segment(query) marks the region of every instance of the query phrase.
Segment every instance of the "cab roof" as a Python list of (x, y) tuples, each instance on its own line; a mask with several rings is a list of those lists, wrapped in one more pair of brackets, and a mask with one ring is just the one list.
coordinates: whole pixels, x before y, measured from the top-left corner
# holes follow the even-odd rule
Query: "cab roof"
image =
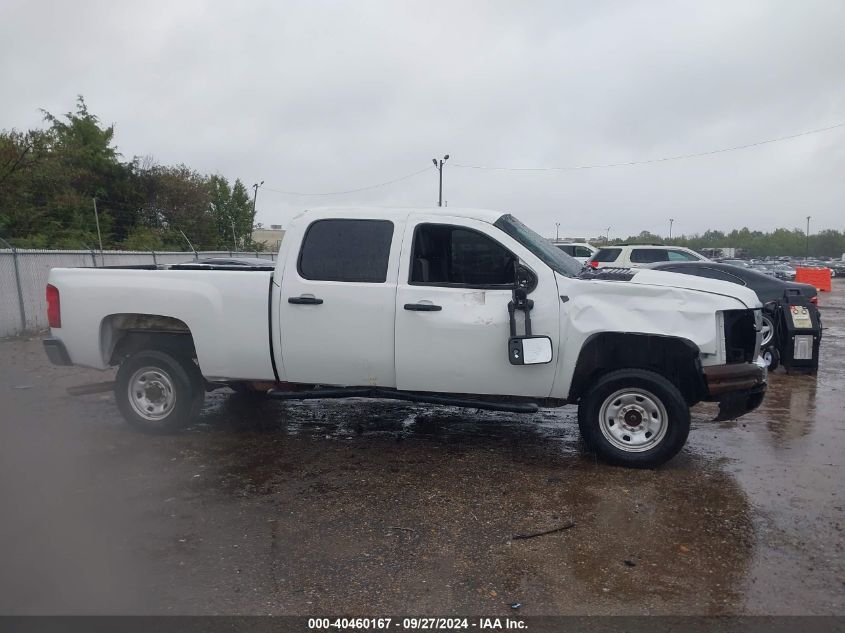
[(495, 223), (500, 217), (507, 214), (507, 212), (485, 209), (454, 207), (397, 207), (351, 206), (337, 207), (332, 206), (328, 207), (315, 207), (304, 211), (304, 213), (316, 213), (325, 214), (326, 212), (337, 213), (339, 217), (359, 217), (363, 215), (387, 219), (404, 219), (411, 214), (441, 215), (445, 217), (459, 217), (478, 220), (491, 224)]

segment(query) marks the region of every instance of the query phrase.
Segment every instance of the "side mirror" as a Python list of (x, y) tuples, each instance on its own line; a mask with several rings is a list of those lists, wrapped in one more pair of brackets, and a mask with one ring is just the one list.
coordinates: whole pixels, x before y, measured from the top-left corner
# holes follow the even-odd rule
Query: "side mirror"
[(523, 336), (521, 337), (510, 337), (508, 346), (510, 363), (514, 365), (523, 365), (546, 364), (552, 361), (552, 346), (551, 339), (547, 336)]
[(537, 277), (531, 270), (522, 264), (518, 264), (516, 267), (516, 286), (523, 289), (530, 294), (537, 287)]
[[(524, 365), (545, 364), (552, 361), (552, 346), (551, 339), (547, 336), (532, 336), (530, 313), (534, 305), (533, 300), (528, 299), (528, 294), (536, 287), (537, 279), (531, 271), (523, 266), (515, 258), (514, 263), (514, 285), (512, 291), (512, 299), (508, 305), (510, 332), (508, 347), (509, 362), (513, 365)], [(524, 311), (525, 336), (517, 336), (515, 314), (517, 310)], [(520, 271), (529, 276), (520, 279)], [(522, 283), (523, 279), (528, 279), (528, 283)]]

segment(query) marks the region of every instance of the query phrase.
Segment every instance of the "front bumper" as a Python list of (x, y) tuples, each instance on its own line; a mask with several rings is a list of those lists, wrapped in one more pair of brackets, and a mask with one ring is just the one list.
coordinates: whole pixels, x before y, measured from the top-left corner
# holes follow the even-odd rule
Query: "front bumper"
[(733, 364), (703, 367), (703, 374), (707, 392), (706, 400), (719, 402), (719, 412), (714, 421), (735, 419), (757, 408), (761, 404), (767, 388), (767, 371), (765, 367), (752, 363), (738, 363)]
[(50, 337), (43, 340), (43, 342), (45, 351), (49, 359), (54, 365), (67, 366), (73, 365), (65, 347), (61, 340)]

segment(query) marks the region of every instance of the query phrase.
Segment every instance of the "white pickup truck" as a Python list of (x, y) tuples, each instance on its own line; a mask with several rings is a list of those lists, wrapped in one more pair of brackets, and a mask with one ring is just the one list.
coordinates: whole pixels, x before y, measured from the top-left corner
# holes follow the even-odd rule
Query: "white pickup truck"
[(602, 269), (582, 271), (581, 265), (510, 215), (472, 209), (425, 210), (356, 208), (312, 210), (300, 214), (289, 226), (273, 269), (182, 265), (163, 269), (52, 269), (47, 292), (51, 336), (44, 344), (53, 363), (105, 369), (118, 364), (115, 399), (126, 420), (143, 431), (162, 432), (184, 427), (200, 412), (205, 392), (225, 384), (241, 389), (257, 384), (270, 397), (285, 399), (369, 397), (531, 413), (539, 407), (578, 404), (579, 427), (587, 446), (610, 463), (649, 468), (667, 461), (685, 445), (690, 425), (689, 407), (703, 400), (720, 402), (719, 419), (735, 418), (760, 405), (766, 388), (766, 371), (759, 363), (761, 305), (753, 291), (729, 283), (653, 270)]

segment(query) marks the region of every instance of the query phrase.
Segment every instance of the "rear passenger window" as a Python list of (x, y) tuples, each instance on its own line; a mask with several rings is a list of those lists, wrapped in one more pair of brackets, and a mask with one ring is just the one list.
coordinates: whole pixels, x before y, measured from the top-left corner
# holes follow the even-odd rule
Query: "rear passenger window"
[(461, 227), (435, 224), (420, 224), (415, 231), (410, 279), (410, 284), (424, 284), (475, 287), (513, 286), (516, 257), (503, 246), (491, 238), (479, 232)]
[(652, 263), (666, 261), (668, 260), (667, 252), (662, 249), (635, 249), (637, 248), (631, 250), (630, 261), (636, 263)]
[(557, 245), (557, 249), (558, 248), (565, 253), (571, 256), (574, 256), (575, 252), (575, 247), (571, 245)]
[(581, 246), (574, 246), (574, 256), (579, 257), (592, 257), (592, 252), (588, 248)]
[(393, 223), (385, 220), (327, 219), (316, 221), (309, 226), (304, 237), (298, 261), (298, 272), (303, 279), (347, 282), (382, 283), (386, 281), (388, 261), (393, 233)]
[(613, 262), (617, 260), (621, 252), (621, 248), (600, 248), (596, 254), (593, 258), (593, 261), (603, 263)]
[(701, 261), (698, 257), (684, 251), (674, 250), (668, 250), (668, 261)]

